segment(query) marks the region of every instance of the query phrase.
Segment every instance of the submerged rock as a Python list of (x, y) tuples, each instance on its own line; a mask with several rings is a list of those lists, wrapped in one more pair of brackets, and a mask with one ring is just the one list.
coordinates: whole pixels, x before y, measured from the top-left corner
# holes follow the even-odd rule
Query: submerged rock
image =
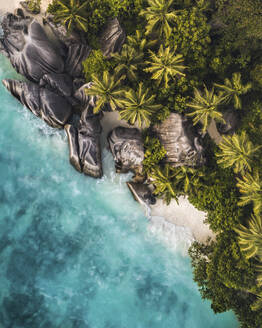
[(136, 201), (143, 205), (153, 205), (156, 203), (156, 199), (153, 195), (149, 187), (149, 185), (140, 183), (130, 182), (131, 181), (127, 182), (127, 185), (134, 197)]
[(67, 122), (72, 112), (72, 108), (69, 102), (63, 97), (45, 88), (41, 88), (36, 84), (30, 82), (26, 82), (8, 79), (3, 80), (3, 84), (11, 93), (16, 98), (24, 105), (35, 115), (43, 119), (46, 123), (52, 127), (57, 128), (62, 128)]
[(7, 54), (13, 67), (17, 70), (16, 71), (32, 81), (37, 82), (46, 74), (51, 73), (60, 74), (64, 72), (64, 61), (60, 54), (47, 37), (42, 27), (35, 19), (28, 17), (16, 16), (12, 14), (7, 14), (3, 17), (2, 24), (3, 32), (4, 34), (2, 39), (0, 39), (1, 47), (6, 55)]
[(119, 22), (117, 18), (113, 18), (115, 19), (110, 20), (107, 25), (101, 36), (100, 42), (101, 46), (101, 49), (105, 57), (110, 57), (111, 53), (118, 52), (120, 52), (121, 49), (126, 37), (126, 35)]
[(117, 127), (111, 131), (108, 136), (108, 140), (109, 146), (113, 156), (115, 162), (116, 172), (121, 173), (125, 173), (131, 171), (137, 174), (142, 174), (142, 164), (144, 157), (144, 149), (142, 136), (140, 131), (135, 128)]
[(200, 143), (198, 135), (194, 132), (193, 127), (187, 119), (183, 116), (175, 113), (171, 113), (167, 119), (159, 124), (155, 125), (153, 128), (153, 132), (155, 133), (166, 150), (166, 155), (165, 162), (169, 163), (173, 166), (183, 166), (181, 165), (194, 166), (203, 165), (205, 161), (203, 154), (203, 148)]

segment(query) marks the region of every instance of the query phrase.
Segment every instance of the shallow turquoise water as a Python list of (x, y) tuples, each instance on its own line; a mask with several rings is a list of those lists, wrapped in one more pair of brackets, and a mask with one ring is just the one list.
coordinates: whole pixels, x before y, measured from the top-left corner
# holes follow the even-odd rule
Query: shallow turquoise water
[[(170, 250), (148, 231), (148, 223), (140, 207), (132, 198), (124, 183), (129, 177), (114, 174), (112, 159), (108, 152), (104, 150), (105, 177), (99, 181), (79, 175), (69, 164), (66, 139), (63, 131), (52, 130), (22, 107), (1, 85), (0, 90), (0, 272), (0, 328), (170, 328), (233, 328), (238, 326), (233, 314), (214, 315), (208, 302), (203, 302), (193, 282), (189, 259), (178, 251), (174, 252)], [(0, 79), (16, 76), (5, 58), (0, 57)]]

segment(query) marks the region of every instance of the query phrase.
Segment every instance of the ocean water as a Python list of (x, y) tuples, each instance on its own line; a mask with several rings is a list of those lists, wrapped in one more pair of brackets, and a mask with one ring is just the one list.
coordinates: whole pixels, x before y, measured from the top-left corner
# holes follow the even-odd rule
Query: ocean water
[[(0, 90), (0, 275), (0, 328), (221, 328), (230, 328), (239, 327), (233, 313), (214, 315), (208, 302), (202, 301), (196, 286), (193, 282), (189, 258), (185, 254), (184, 248), (191, 238), (187, 230), (175, 228), (166, 236), (162, 225), (155, 222), (149, 222), (140, 206), (134, 201), (125, 184), (130, 175), (115, 175), (112, 158), (105, 148), (103, 154), (105, 176), (100, 181), (80, 175), (69, 165), (67, 143), (64, 132), (51, 129), (20, 105), (1, 85)], [(17, 76), (4, 56), (0, 56), (0, 79)], [(171, 238), (174, 247), (169, 247), (168, 242)]]

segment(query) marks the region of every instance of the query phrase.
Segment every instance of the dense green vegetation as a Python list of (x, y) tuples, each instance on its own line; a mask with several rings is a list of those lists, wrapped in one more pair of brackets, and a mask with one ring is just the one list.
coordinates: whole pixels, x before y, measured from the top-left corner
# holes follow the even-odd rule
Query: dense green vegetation
[[(232, 309), (236, 314), (243, 328), (262, 328), (262, 225), (261, 221), (262, 199), (261, 155), (262, 127), (262, 2), (258, 0), (91, 0), (54, 0), (49, 9), (57, 21), (65, 25), (69, 31), (76, 30), (83, 34), (94, 49), (83, 65), (86, 80), (94, 83), (87, 93), (98, 97), (95, 113), (109, 106), (113, 110), (118, 110), (122, 118), (135, 125), (149, 128), (144, 131), (145, 147), (144, 174), (155, 187), (154, 193), (169, 202), (181, 195), (188, 195), (190, 202), (199, 209), (207, 212), (207, 222), (216, 234), (216, 239), (205, 244), (195, 242), (190, 249), (195, 280), (203, 297), (211, 300), (214, 312), (222, 312)], [(212, 121), (224, 123), (224, 115), (229, 109), (239, 117), (239, 123), (234, 135), (225, 135), (217, 146), (208, 134), (203, 134), (203, 143), (206, 150), (207, 163), (202, 168), (181, 167), (175, 168), (164, 162), (165, 150), (150, 128), (154, 124), (163, 120), (172, 112), (182, 113), (188, 117), (197, 128), (205, 132)], [(109, 17), (117, 17), (127, 33), (127, 39), (120, 53), (113, 54), (111, 58), (105, 58), (99, 48), (98, 36)]]

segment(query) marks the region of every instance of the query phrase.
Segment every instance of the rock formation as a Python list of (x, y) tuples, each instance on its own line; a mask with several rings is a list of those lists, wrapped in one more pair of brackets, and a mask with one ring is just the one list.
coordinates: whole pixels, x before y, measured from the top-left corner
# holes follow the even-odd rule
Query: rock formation
[(136, 201), (143, 205), (153, 205), (156, 203), (156, 199), (153, 195), (148, 185), (146, 184), (131, 182), (127, 182), (127, 185), (134, 197)]
[(64, 60), (47, 37), (41, 25), (35, 20), (29, 17), (16, 16), (12, 14), (7, 14), (3, 17), (2, 26), (4, 35), (0, 42), (2, 51), (8, 56), (12, 65), (16, 70), (17, 72), (34, 82), (39, 82), (42, 77), (46, 74), (53, 73), (60, 74), (64, 72)]
[(65, 128), (68, 137), (69, 149), (69, 156), (70, 162), (79, 172), (83, 172), (87, 175), (97, 178), (102, 177), (102, 166), (101, 155), (100, 136), (102, 128), (100, 122), (100, 115), (95, 115), (87, 109), (82, 113), (78, 128), (76, 128), (71, 125), (66, 125)]
[(69, 118), (72, 112), (72, 108), (70, 103), (63, 97), (47, 89), (39, 87), (36, 83), (28, 82), (7, 79), (3, 81), (4, 86), (9, 90), (14, 97), (15, 97), (24, 105), (35, 115), (43, 119), (46, 123), (52, 127), (57, 128), (61, 128), (65, 125)]
[(113, 156), (115, 162), (116, 172), (125, 173), (131, 171), (137, 174), (142, 174), (142, 162), (144, 158), (144, 150), (143, 141), (141, 133), (138, 129), (134, 128), (117, 127), (111, 131), (108, 136), (108, 140), (109, 146)]
[(107, 25), (106, 28), (102, 33), (100, 41), (102, 51), (105, 57), (110, 57), (110, 54), (116, 52), (120, 52), (121, 49), (126, 37), (124, 30), (121, 27), (117, 18), (113, 18), (115, 19), (110, 20)]
[(223, 118), (225, 121), (225, 123), (218, 123), (217, 126), (218, 132), (222, 134), (233, 134), (235, 131), (239, 123), (239, 117), (235, 110), (228, 110), (223, 113)]
[(193, 127), (187, 119), (181, 115), (176, 113), (171, 113), (169, 117), (164, 121), (157, 125), (153, 126), (153, 131), (157, 136), (166, 150), (167, 152), (166, 156), (165, 161), (169, 163), (173, 166), (183, 166), (181, 165), (194, 166), (201, 165), (205, 162), (203, 154), (203, 149), (199, 141), (199, 137), (194, 132)]

